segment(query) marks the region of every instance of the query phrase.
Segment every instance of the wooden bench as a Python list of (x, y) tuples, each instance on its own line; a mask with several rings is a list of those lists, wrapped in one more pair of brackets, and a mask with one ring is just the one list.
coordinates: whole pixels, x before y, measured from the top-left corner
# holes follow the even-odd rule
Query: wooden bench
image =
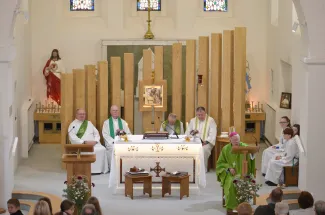
[(171, 176), (165, 175), (167, 176), (162, 176), (162, 198), (167, 192), (170, 196), (171, 194), (171, 183), (173, 182), (180, 183), (180, 200), (182, 200), (183, 196), (185, 196), (189, 197), (189, 179), (190, 175), (182, 176)]
[(134, 183), (143, 182), (143, 194), (148, 193), (150, 198), (151, 196), (152, 198), (152, 177), (151, 175), (145, 176), (137, 175), (133, 175), (125, 174), (125, 197), (127, 197), (129, 195), (132, 200), (133, 198), (133, 185)]
[(284, 167), (284, 184), (287, 186), (298, 186), (299, 170), (299, 165), (294, 165), (296, 166), (288, 166)]

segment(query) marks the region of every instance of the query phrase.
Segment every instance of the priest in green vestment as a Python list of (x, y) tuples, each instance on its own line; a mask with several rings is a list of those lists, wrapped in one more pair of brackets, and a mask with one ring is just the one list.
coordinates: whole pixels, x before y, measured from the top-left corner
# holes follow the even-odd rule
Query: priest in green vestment
[(175, 135), (175, 131), (177, 135), (183, 135), (184, 133), (183, 123), (179, 120), (177, 119), (177, 115), (173, 113), (170, 113), (167, 120), (162, 123), (160, 129), (160, 131), (165, 131), (169, 133), (171, 135)]
[(111, 163), (112, 155), (114, 147), (114, 141), (116, 134), (120, 133), (124, 133), (128, 135), (132, 135), (128, 127), (128, 124), (124, 120), (120, 118), (120, 114), (119, 107), (116, 105), (112, 105), (110, 109), (110, 114), (111, 114), (110, 118), (105, 121), (103, 125), (102, 132), (105, 143), (105, 144), (107, 151), (108, 165), (110, 169)]
[[(236, 198), (236, 190), (234, 186), (233, 181), (236, 176), (240, 177), (242, 173), (242, 162), (244, 158), (244, 154), (233, 154), (231, 151), (233, 146), (248, 146), (247, 144), (240, 142), (240, 138), (239, 133), (233, 132), (229, 135), (230, 143), (224, 146), (220, 154), (216, 165), (216, 169), (217, 179), (224, 191), (225, 205), (228, 210), (234, 210), (238, 206), (238, 202)], [(255, 155), (248, 154), (247, 156), (248, 166), (248, 170), (247, 174), (255, 174)]]

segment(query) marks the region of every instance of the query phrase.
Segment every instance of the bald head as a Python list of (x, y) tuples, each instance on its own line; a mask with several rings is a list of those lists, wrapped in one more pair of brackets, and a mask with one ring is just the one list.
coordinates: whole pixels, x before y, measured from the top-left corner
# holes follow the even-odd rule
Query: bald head
[(275, 188), (275, 190), (274, 188), (270, 194), (270, 199), (271, 199), (273, 203), (281, 202), (283, 197), (283, 192), (281, 188)]
[(245, 202), (240, 204), (239, 204), (237, 208), (238, 214), (239, 215), (252, 215), (252, 209), (251, 205)]
[(86, 118), (86, 111), (84, 109), (80, 108), (76, 110), (76, 119), (80, 121), (84, 121)]
[(110, 113), (112, 117), (116, 119), (117, 118), (119, 117), (120, 112), (119, 111), (119, 107), (116, 105), (112, 105), (110, 109)]

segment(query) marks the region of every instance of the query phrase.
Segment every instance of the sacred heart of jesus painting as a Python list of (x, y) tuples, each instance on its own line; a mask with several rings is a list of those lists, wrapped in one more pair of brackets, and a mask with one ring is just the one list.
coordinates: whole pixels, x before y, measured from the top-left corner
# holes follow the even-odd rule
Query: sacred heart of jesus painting
[(144, 96), (143, 94), (144, 104), (146, 106), (162, 106), (163, 104), (163, 86), (152, 85), (150, 86), (144, 86)]
[(139, 95), (141, 95), (139, 98), (139, 110), (142, 111), (152, 111), (153, 106), (156, 111), (167, 111), (167, 84), (165, 80), (159, 81), (155, 81), (155, 83), (153, 84), (146, 80), (141, 80), (143, 81), (139, 81)]

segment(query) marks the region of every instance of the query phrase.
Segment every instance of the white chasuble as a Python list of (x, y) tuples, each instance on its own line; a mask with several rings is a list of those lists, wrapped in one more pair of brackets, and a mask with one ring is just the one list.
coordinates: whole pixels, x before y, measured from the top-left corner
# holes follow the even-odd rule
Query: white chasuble
[(205, 121), (201, 121), (196, 117), (192, 119), (191, 119), (185, 134), (189, 136), (192, 130), (197, 130), (200, 132), (199, 133), (195, 135), (201, 138), (203, 142), (207, 141), (210, 143), (203, 146), (204, 152), (205, 167), (207, 171), (207, 169), (208, 159), (211, 154), (212, 149), (215, 144), (217, 133), (217, 127), (215, 122), (213, 118), (206, 115)]
[(93, 124), (89, 121), (88, 122), (87, 128), (83, 136), (80, 138), (77, 137), (77, 134), (81, 125), (82, 125), (83, 121), (78, 121), (80, 120), (75, 119), (70, 125), (68, 129), (69, 135), (69, 137), (71, 144), (83, 144), (85, 140), (86, 141), (96, 141), (97, 143), (94, 147), (94, 152), (96, 155), (96, 160), (95, 162), (91, 164), (91, 173), (107, 173), (108, 171), (108, 167), (106, 151), (105, 147), (101, 145), (100, 140), (100, 136), (98, 131)]
[[(295, 139), (289, 139), (285, 145), (285, 151), (279, 154), (274, 155), (272, 159), (268, 162), (268, 166), (266, 172), (265, 179), (272, 182), (276, 184), (278, 184), (284, 166), (291, 166), (295, 164), (296, 160), (294, 159), (299, 152), (298, 146), (294, 140)], [(281, 160), (275, 160), (276, 156), (281, 156)]]

